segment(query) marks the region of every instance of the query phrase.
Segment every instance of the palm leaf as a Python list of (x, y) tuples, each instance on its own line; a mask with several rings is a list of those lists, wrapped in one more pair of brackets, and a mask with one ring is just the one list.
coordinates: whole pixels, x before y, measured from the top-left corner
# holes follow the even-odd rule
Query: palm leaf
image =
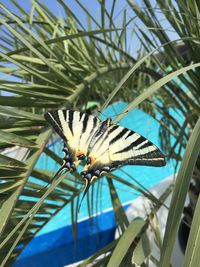
[[(199, 34), (196, 26), (199, 20), (199, 3), (195, 0), (195, 7), (187, 0), (185, 5), (179, 0), (176, 7), (170, 4), (166, 7), (163, 1), (157, 1), (160, 9), (180, 36), (179, 41), (171, 41), (156, 15), (154, 10), (149, 1), (144, 1), (145, 11), (129, 0), (128, 2), (134, 12), (132, 18), (127, 21), (127, 12), (123, 11), (122, 20), (116, 20), (116, 1), (112, 1), (110, 11), (104, 1), (99, 1), (101, 12), (100, 22), (79, 0), (75, 1), (91, 23), (86, 27), (64, 1), (58, 0), (64, 14), (63, 18), (58, 18), (44, 5), (37, 1), (32, 1), (32, 7), (30, 12), (26, 12), (17, 1), (12, 0), (19, 14), (8, 9), (5, 4), (1, 4), (1, 17), (0, 21), (1, 33), (0, 72), (6, 77), (0, 81), (2, 94), (0, 96), (0, 148), (5, 152), (15, 149), (17, 144), (23, 152), (23, 159), (14, 159), (5, 155), (1, 155), (1, 209), (0, 213), (1, 249), (0, 259), (3, 265), (12, 263), (33, 236), (67, 203), (71, 204), (72, 221), (74, 226), (77, 219), (77, 214), (74, 207), (79, 198), (83, 184), (77, 172), (72, 176), (64, 175), (57, 180), (44, 192), (38, 192), (45, 184), (50, 182), (55, 172), (41, 170), (35, 166), (43, 152), (56, 163), (61, 164), (62, 160), (55, 152), (46, 146), (53, 132), (46, 125), (43, 116), (46, 110), (53, 108), (67, 108), (82, 109), (90, 99), (99, 100), (104, 109), (111, 101), (122, 99), (129, 102), (128, 111), (138, 105), (153, 116), (162, 125), (162, 145), (170, 156), (180, 160), (182, 156), (182, 148), (186, 146), (189, 136), (188, 128), (192, 131), (197, 120), (199, 112), (199, 72), (198, 68), (200, 60), (198, 51), (199, 41)], [(148, 32), (134, 27), (142, 46), (138, 55), (134, 58), (128, 50), (127, 43), (129, 39), (129, 27), (134, 26), (136, 16), (147, 26)], [(114, 183), (108, 178), (116, 220), (125, 234), (129, 226), (116, 191)], [(157, 209), (164, 202), (157, 199), (144, 189), (138, 188), (128, 183), (119, 177), (111, 177), (140, 192), (153, 201)], [(134, 255), (141, 264), (151, 251), (146, 252), (141, 237)], [(184, 43), (194, 64), (188, 66), (188, 61), (177, 52), (177, 44)], [(179, 110), (183, 116), (185, 123), (188, 127), (181, 127), (180, 123), (175, 116), (170, 114), (170, 108)], [(108, 255), (105, 259), (98, 262), (98, 264), (106, 263), (114, 257)], [(101, 252), (105, 252), (116, 246), (117, 242), (113, 243)], [(171, 146), (171, 134), (176, 138), (176, 142)], [(97, 256), (93, 256), (86, 262), (92, 262)], [(180, 88), (180, 82), (188, 89)], [(92, 205), (94, 197), (87, 203)], [(163, 51), (159, 54), (155, 54), (159, 49)], [(146, 227), (151, 223), (147, 220)], [(171, 70), (166, 70), (170, 64)], [(116, 122), (123, 117), (119, 116)], [(153, 262), (158, 262), (152, 257)], [(34, 180), (29, 179), (31, 175)], [(158, 69), (154, 67), (155, 63)]]

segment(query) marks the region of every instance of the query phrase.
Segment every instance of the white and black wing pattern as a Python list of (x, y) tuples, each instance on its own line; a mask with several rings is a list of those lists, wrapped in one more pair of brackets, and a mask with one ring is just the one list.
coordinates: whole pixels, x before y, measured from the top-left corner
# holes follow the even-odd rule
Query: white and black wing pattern
[(156, 166), (162, 166), (166, 165), (164, 156), (158, 148), (154, 144), (144, 137), (137, 133), (121, 126), (113, 125), (109, 127), (109, 142), (110, 164), (111, 168), (114, 167), (126, 165), (135, 165)]
[(107, 129), (101, 137), (93, 146), (90, 152), (89, 156), (91, 164), (85, 168), (84, 172), (82, 173), (84, 177), (92, 178), (94, 176), (98, 177), (102, 172), (109, 171), (116, 168), (126, 165), (136, 165), (153, 166), (160, 167), (166, 165), (164, 156), (160, 150), (151, 142), (147, 139), (135, 132), (121, 126), (115, 125), (110, 124)]
[[(109, 143), (109, 131), (110, 119), (106, 119), (108, 120), (103, 121), (101, 125), (101, 131), (98, 131), (93, 138), (91, 144), (90, 143), (90, 148), (91, 148), (88, 155), (88, 160), (90, 168), (90, 169), (99, 170), (101, 171), (102, 167), (106, 167), (109, 166), (110, 162)], [(87, 170), (87, 165), (86, 168)]]
[(70, 110), (58, 110), (56, 111), (50, 111), (45, 114), (45, 118), (52, 126), (59, 135), (64, 140), (64, 149), (65, 155), (62, 166), (58, 171), (55, 176), (60, 173), (64, 169), (75, 170), (80, 160), (86, 159), (87, 164), (85, 165), (84, 169), (81, 173), (83, 179), (87, 182), (82, 200), (83, 199), (93, 179), (99, 177), (104, 172), (108, 172), (113, 169), (126, 165), (164, 166), (166, 164), (164, 156), (158, 148), (151, 142), (137, 133), (121, 126), (113, 125), (110, 118), (104, 121), (101, 121), (97, 118), (88, 114)]
[(64, 151), (66, 155), (64, 159), (67, 164), (69, 169), (71, 166), (76, 169), (78, 163), (76, 159), (84, 159), (88, 152), (89, 146), (93, 137), (98, 130), (100, 126), (100, 120), (94, 116), (84, 113), (76, 111), (70, 110), (54, 110), (46, 113), (44, 118), (48, 121), (63, 140), (64, 142)]

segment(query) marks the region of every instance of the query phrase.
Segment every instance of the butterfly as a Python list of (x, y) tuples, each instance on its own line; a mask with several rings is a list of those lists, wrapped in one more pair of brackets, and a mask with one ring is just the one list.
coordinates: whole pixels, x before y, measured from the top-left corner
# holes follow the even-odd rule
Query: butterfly
[(144, 137), (133, 131), (121, 126), (113, 124), (111, 119), (109, 118), (103, 121), (94, 116), (82, 112), (70, 110), (54, 110), (46, 113), (44, 116), (47, 121), (54, 129), (64, 142), (64, 146), (63, 151), (65, 155), (63, 159), (63, 164), (56, 174), (56, 175), (61, 173), (63, 169), (75, 171), (80, 161), (85, 161), (85, 165), (83, 171), (81, 172), (81, 176), (85, 181), (85, 188), (81, 203), (83, 199), (94, 179), (105, 173), (125, 165), (131, 165), (162, 166), (166, 164), (164, 155), (162, 153), (154, 144)]

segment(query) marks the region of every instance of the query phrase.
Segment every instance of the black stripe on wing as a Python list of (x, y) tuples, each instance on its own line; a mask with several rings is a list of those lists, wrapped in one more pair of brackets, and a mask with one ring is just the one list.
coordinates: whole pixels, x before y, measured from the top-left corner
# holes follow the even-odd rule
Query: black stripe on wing
[[(121, 128), (122, 128), (120, 132), (110, 140), (110, 144), (112, 147), (112, 145), (117, 147), (117, 142), (120, 142), (119, 149), (118, 151), (113, 151), (114, 155), (118, 155), (118, 159), (116, 159), (116, 161), (111, 162), (111, 168), (113, 167), (114, 168), (120, 165), (135, 165), (158, 166), (162, 166), (166, 165), (165, 158), (161, 151), (151, 142), (149, 140), (133, 131), (130, 130), (119, 126)], [(112, 127), (112, 133), (116, 128), (117, 130), (117, 125), (114, 130)]]
[(70, 110), (68, 112), (67, 110), (68, 116), (68, 117), (66, 121), (68, 122), (69, 128), (72, 134), (73, 135), (74, 135), (73, 128), (73, 123), (74, 111)]
[(116, 135), (113, 139), (111, 139), (109, 144), (112, 145), (113, 144), (124, 136), (129, 130), (130, 129), (124, 128), (123, 128), (121, 132)]
[(88, 122), (89, 116), (88, 114), (84, 114), (83, 125), (82, 133), (84, 133), (86, 130)]
[(158, 167), (165, 166), (166, 164), (165, 158), (161, 151), (158, 149), (155, 150), (150, 152), (148, 152), (143, 155), (138, 155), (134, 158), (128, 159), (129, 164), (132, 165), (140, 165), (153, 166)]
[[(44, 114), (44, 117), (49, 124), (53, 127), (60, 137), (67, 141), (66, 137), (63, 132), (62, 125), (60, 121), (58, 112), (57, 110), (54, 110), (50, 111)], [(64, 112), (63, 113), (64, 115)], [(66, 118), (66, 115), (65, 116)]]
[(97, 123), (99, 123), (99, 121), (95, 116), (93, 119), (93, 125), (91, 129), (89, 135), (88, 133), (88, 137), (86, 141), (88, 144), (89, 140), (91, 140), (91, 138), (96, 130), (97, 130), (96, 127), (97, 127)]
[(102, 123), (100, 123), (98, 128), (96, 132), (92, 138), (89, 146), (91, 148), (102, 139), (102, 137), (107, 130), (108, 128), (108, 124), (109, 126), (110, 120), (108, 119), (106, 120), (100, 122)]
[(121, 167), (125, 165), (141, 165), (146, 166), (161, 167), (166, 165), (166, 161), (164, 156), (160, 150), (158, 149), (154, 150), (143, 155), (138, 155), (134, 157), (120, 160), (118, 161), (111, 162), (109, 165), (110, 168), (113, 169)]
[(125, 140), (129, 138), (129, 137), (134, 135), (135, 133), (135, 132), (130, 130), (129, 134), (125, 137)]
[[(158, 167), (165, 166), (166, 164), (165, 158), (161, 151), (158, 149), (153, 150), (155, 151), (151, 151), (141, 155), (136, 155), (135, 157), (127, 158), (123, 160), (116, 162), (112, 162), (111, 164), (111, 168), (116, 166), (116, 167), (120, 166), (129, 165), (138, 165), (151, 166)], [(150, 142), (148, 143), (148, 147)], [(153, 145), (154, 147), (156, 146), (154, 145)]]
[[(133, 142), (128, 146), (117, 152), (116, 153), (116, 154), (120, 153), (127, 152), (135, 148), (139, 145), (147, 140), (146, 138), (145, 140), (145, 138), (141, 136)], [(152, 145), (151, 141), (150, 143), (149, 141), (149, 145)]]
[(157, 167), (161, 167), (166, 165), (165, 159), (162, 156), (158, 158), (150, 158), (152, 159), (146, 158), (141, 157), (143, 156), (138, 156), (138, 157), (130, 159), (119, 161), (111, 162), (109, 165), (110, 168), (112, 169), (119, 168), (126, 165), (137, 165), (148, 166)]

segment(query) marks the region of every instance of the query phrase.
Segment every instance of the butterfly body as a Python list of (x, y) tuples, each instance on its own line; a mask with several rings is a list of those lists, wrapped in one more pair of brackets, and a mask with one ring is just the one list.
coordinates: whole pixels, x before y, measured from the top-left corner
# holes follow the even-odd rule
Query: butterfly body
[(86, 180), (86, 186), (84, 196), (87, 191), (91, 182), (96, 178), (98, 178), (101, 174), (125, 165), (165, 166), (165, 158), (161, 152), (152, 142), (135, 132), (124, 127), (113, 124), (111, 118), (101, 121), (97, 118), (91, 115), (77, 111), (67, 110), (53, 110), (55, 111), (50, 111), (45, 114), (45, 119), (52, 125), (55, 130), (64, 141), (64, 150), (65, 156), (63, 160), (63, 164), (59, 171), (59, 172), (64, 169), (75, 170), (81, 160), (85, 160), (86, 163), (82, 172), (81, 173), (82, 178)]

